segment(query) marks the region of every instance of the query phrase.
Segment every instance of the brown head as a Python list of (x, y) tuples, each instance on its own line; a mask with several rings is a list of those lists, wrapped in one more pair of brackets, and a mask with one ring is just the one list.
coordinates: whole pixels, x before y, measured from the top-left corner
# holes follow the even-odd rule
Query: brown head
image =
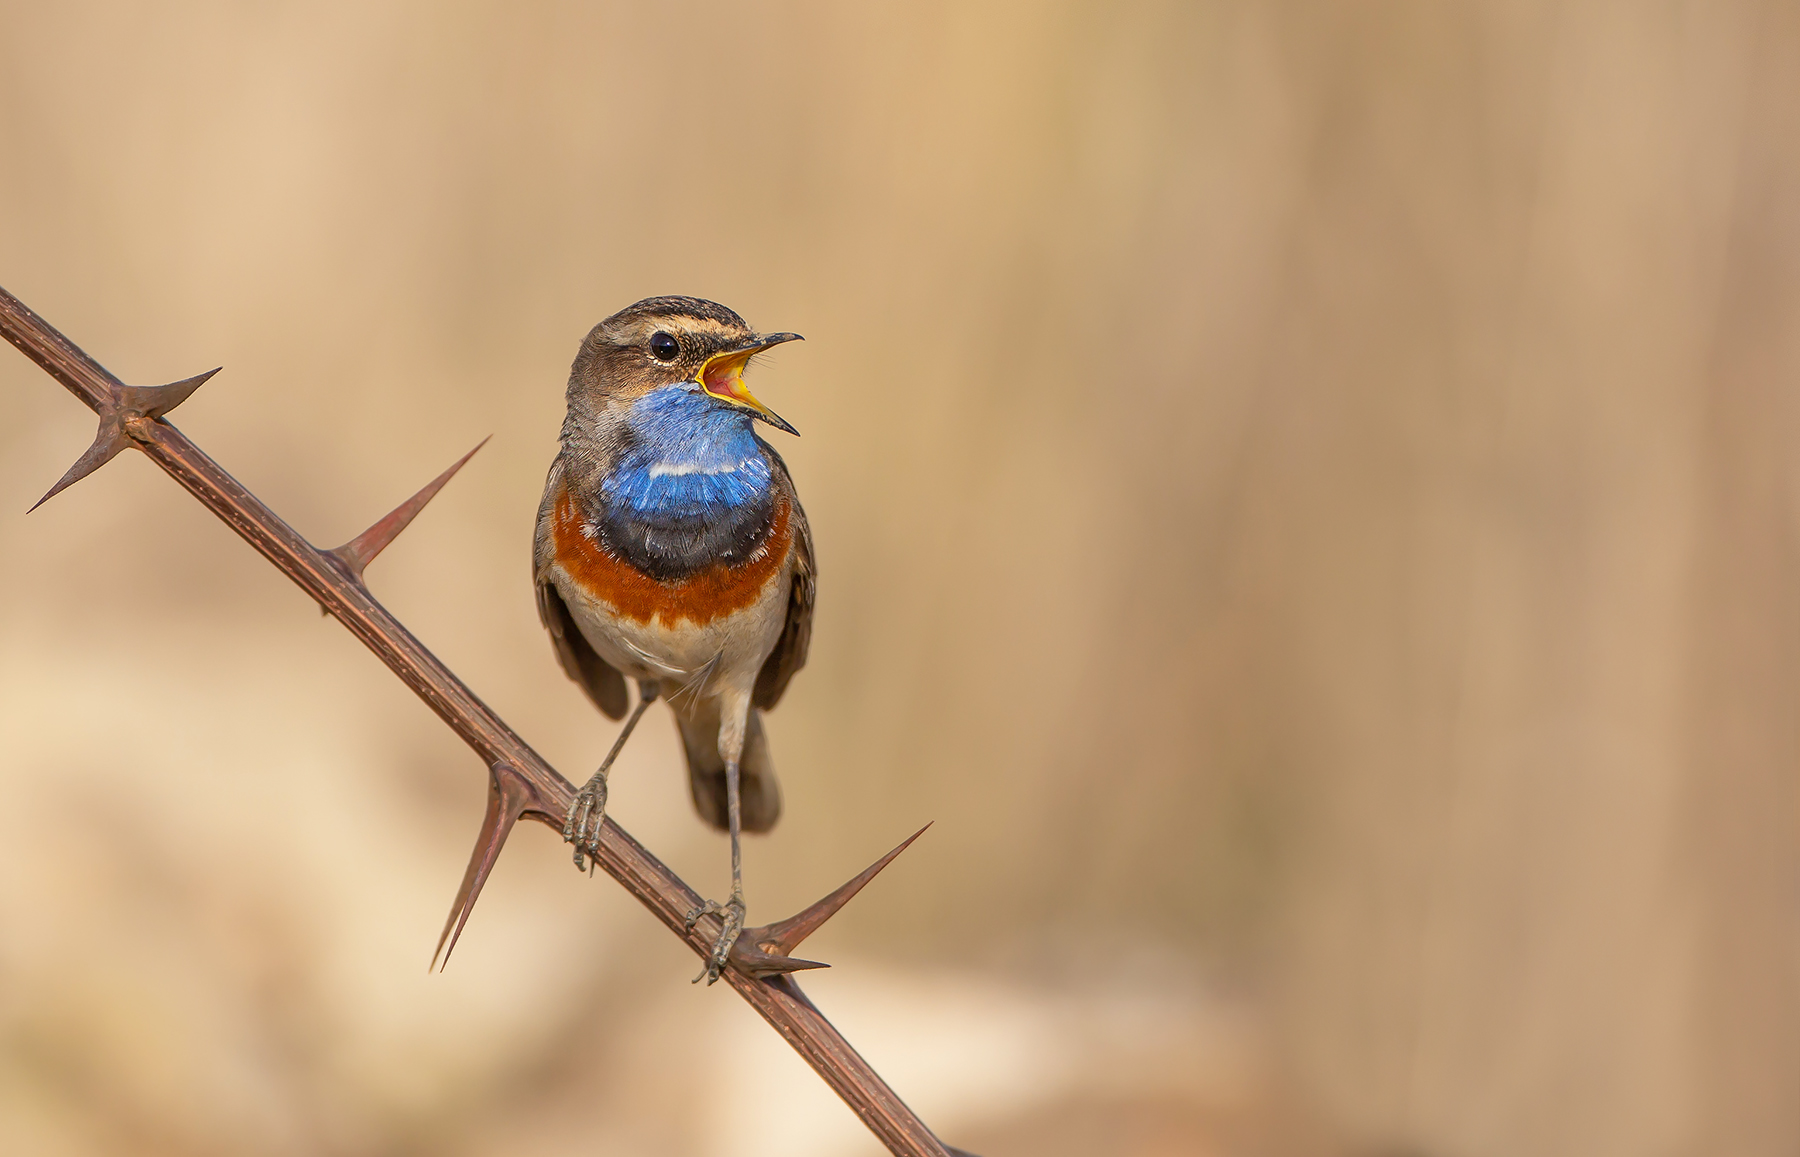
[(778, 429), (797, 435), (793, 427), (756, 399), (743, 383), (743, 371), (754, 354), (801, 336), (793, 333), (758, 335), (734, 311), (711, 301), (682, 295), (643, 299), (598, 323), (586, 336), (573, 364), (569, 386), (569, 405), (597, 414), (611, 406), (629, 403), (657, 388), (684, 382), (698, 382), (707, 395), (743, 409)]

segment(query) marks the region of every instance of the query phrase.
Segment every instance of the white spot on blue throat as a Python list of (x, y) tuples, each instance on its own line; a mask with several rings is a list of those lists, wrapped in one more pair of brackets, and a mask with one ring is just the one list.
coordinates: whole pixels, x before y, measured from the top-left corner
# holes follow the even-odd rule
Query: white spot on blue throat
[(649, 477), (678, 476), (697, 474), (710, 474), (733, 473), (739, 468), (740, 463), (731, 463), (715, 466), (704, 466), (694, 463), (671, 463), (664, 461), (659, 461), (648, 468)]
[(772, 478), (769, 464), (752, 432), (752, 419), (746, 411), (706, 394), (692, 382), (657, 388), (634, 402), (625, 420), (634, 442), (602, 482), (603, 493), (646, 517), (690, 518), (756, 501), (765, 494)]

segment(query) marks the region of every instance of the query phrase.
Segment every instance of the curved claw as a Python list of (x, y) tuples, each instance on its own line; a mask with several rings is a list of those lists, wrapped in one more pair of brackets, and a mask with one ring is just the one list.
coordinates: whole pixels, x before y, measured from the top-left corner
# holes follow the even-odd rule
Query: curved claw
[(721, 916), (721, 928), (702, 971), (691, 983), (699, 983), (703, 978), (709, 986), (719, 979), (732, 956), (733, 951), (741, 936), (746, 907), (741, 895), (734, 894), (723, 906), (709, 900), (701, 908), (689, 913), (687, 924), (690, 931), (701, 915), (716, 914)]
[(649, 706), (659, 696), (656, 683), (640, 681), (640, 701), (622, 727), (606, 757), (594, 774), (577, 793), (566, 814), (562, 834), (564, 841), (575, 844), (574, 861), (578, 871), (585, 867), (590, 876), (599, 858), (600, 842), (605, 816), (609, 772), (636, 726)]
[(607, 779), (601, 775), (597, 775), (578, 791), (566, 814), (562, 835), (564, 841), (574, 844), (573, 860), (577, 870), (592, 873), (599, 854), (599, 836), (604, 822), (607, 799)]
[(718, 902), (708, 899), (700, 906), (687, 913), (684, 922), (684, 930), (691, 932), (699, 920), (708, 915), (722, 915), (724, 908)]

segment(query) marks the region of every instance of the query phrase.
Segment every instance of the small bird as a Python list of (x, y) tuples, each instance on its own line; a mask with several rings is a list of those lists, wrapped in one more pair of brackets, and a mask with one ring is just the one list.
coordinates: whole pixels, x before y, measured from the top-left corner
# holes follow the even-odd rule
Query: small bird
[(752, 396), (742, 377), (750, 358), (799, 334), (756, 334), (737, 313), (714, 302), (667, 295), (641, 300), (597, 324), (584, 339), (572, 366), (559, 452), (549, 471), (534, 538), (534, 571), (540, 616), (565, 672), (613, 720), (627, 715), (626, 675), (639, 683), (639, 701), (600, 768), (578, 793), (563, 829), (579, 869), (597, 852), (610, 767), (648, 705), (661, 695), (670, 704), (685, 748), (692, 799), (702, 819), (730, 835), (732, 888), (725, 904), (710, 901), (687, 916), (689, 928), (707, 913), (721, 916), (722, 928), (699, 979), (716, 982), (745, 921), (739, 834), (768, 831), (780, 816), (781, 798), (761, 720), (807, 659), (816, 586), (811, 534), (787, 467), (778, 453), (752, 430), (756, 420), (796, 436), (798, 431)]

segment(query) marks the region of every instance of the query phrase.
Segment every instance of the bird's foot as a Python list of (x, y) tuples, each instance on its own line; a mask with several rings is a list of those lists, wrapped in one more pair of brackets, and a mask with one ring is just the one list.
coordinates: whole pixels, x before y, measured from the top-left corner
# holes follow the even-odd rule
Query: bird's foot
[(718, 980), (725, 968), (731, 951), (743, 929), (747, 907), (740, 893), (735, 892), (725, 904), (710, 900), (687, 914), (685, 925), (691, 931), (700, 918), (709, 915), (719, 915), (722, 920), (722, 927), (701, 973), (694, 978), (693, 984), (705, 979), (709, 986)]
[(578, 870), (592, 874), (599, 848), (598, 843), (607, 801), (607, 781), (604, 774), (596, 774), (577, 793), (568, 810), (562, 835), (565, 841), (574, 844), (573, 861)]

